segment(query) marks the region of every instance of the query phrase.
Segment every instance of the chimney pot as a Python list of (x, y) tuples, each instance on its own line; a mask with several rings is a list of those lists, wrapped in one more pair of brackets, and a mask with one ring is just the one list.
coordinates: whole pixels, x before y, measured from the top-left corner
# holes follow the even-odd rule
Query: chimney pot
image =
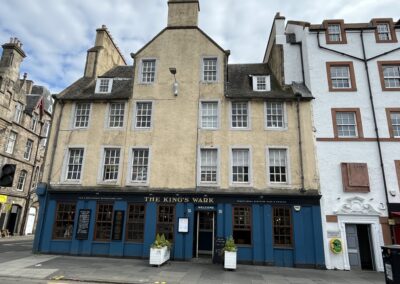
[(23, 75), (24, 80), (26, 80), (27, 76), (27, 75), (26, 71)]
[(106, 25), (103, 24), (102, 27), (104, 29), (108, 28), (106, 26)]

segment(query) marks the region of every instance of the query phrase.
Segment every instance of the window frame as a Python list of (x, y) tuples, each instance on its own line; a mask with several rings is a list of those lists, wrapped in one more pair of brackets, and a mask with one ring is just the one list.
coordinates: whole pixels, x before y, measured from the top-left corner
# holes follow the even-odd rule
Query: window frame
[[(325, 20), (323, 23), (323, 25), (325, 29), (325, 34), (326, 44), (347, 44), (347, 39), (346, 32), (344, 26), (345, 26), (344, 21), (345, 20)], [(340, 41), (334, 41), (330, 40), (329, 35), (328, 26), (330, 25), (339, 25), (340, 29), (340, 33), (341, 39)]]
[[(115, 208), (114, 203), (110, 202), (98, 202), (96, 205), (96, 211), (95, 225), (93, 235), (93, 241), (98, 242), (111, 242), (112, 238), (113, 224), (114, 218), (114, 214)], [(110, 231), (109, 235), (110, 233), (109, 239), (103, 238), (99, 238), (97, 237), (98, 219), (99, 207), (102, 206), (111, 206), (112, 210), (111, 219), (111, 221), (107, 221), (107, 223), (111, 223)], [(101, 221), (102, 223), (106, 223), (105, 221)]]
[[(133, 121), (133, 125), (132, 129), (134, 130), (141, 131), (151, 130), (153, 126), (154, 114), (154, 101), (150, 100), (135, 100), (133, 106), (133, 114), (134, 112)], [(151, 106), (150, 127), (138, 127), (137, 125), (138, 119), (137, 121), (138, 104), (140, 104), (141, 103), (150, 103), (151, 105)]]
[(392, 125), (391, 114), (394, 113), (399, 113), (400, 115), (400, 108), (386, 108), (386, 113), (388, 125), (388, 129), (390, 138), (396, 139), (400, 139), (400, 134), (399, 136), (395, 136), (394, 134), (393, 123)]
[[(266, 147), (266, 152), (265, 156), (266, 160), (265, 159), (266, 171), (266, 183), (271, 187), (286, 187), (290, 186), (292, 181), (291, 178), (291, 170), (290, 151), (289, 146), (275, 145), (269, 145), (267, 146)], [(269, 165), (270, 150), (285, 150), (286, 152), (286, 182), (271, 182), (270, 177), (270, 163)]]
[(386, 66), (397, 66), (400, 70), (400, 60), (398, 61), (377, 61), (379, 74), (380, 78), (382, 91), (400, 91), (400, 86), (398, 87), (386, 87), (385, 83), (385, 79), (383, 69)]
[[(76, 212), (77, 208), (77, 203), (73, 201), (58, 201), (56, 205), (55, 212), (54, 216), (55, 216), (52, 229), (52, 240), (68, 240), (72, 241), (75, 231), (76, 224), (75, 220), (77, 216)], [(61, 204), (73, 206), (75, 206), (74, 215), (74, 217), (72, 221), (72, 231), (70, 237), (67, 238), (63, 237), (57, 237), (55, 236), (56, 226), (56, 222), (59, 221), (57, 217), (58, 216), (59, 208)]]
[(238, 231), (250, 231), (250, 244), (240, 244), (236, 243), (236, 239), (235, 238), (235, 242), (238, 247), (252, 247), (253, 245), (253, 222), (252, 215), (253, 217), (252, 211), (252, 207), (251, 205), (247, 205), (233, 204), (232, 207), (232, 236), (234, 235), (235, 227), (235, 208), (245, 208), (249, 209), (249, 224), (250, 228), (246, 230), (244, 229), (235, 229)]
[(40, 175), (40, 167), (38, 166), (36, 166), (33, 172), (32, 180), (31, 185), (31, 190), (35, 189), (36, 188), (38, 184), (38, 180)]
[[(210, 84), (219, 82), (220, 73), (219, 68), (219, 60), (218, 56), (203, 56), (201, 59), (201, 77), (200, 81), (203, 83)], [(214, 59), (216, 60), (216, 79), (214, 80), (205, 80), (205, 60), (211, 60)]]
[[(82, 145), (69, 145), (69, 146), (65, 148), (64, 161), (63, 165), (62, 178), (61, 182), (63, 183), (70, 184), (79, 184), (81, 183), (83, 179), (82, 177), (84, 172), (86, 151), (86, 147)], [(75, 149), (79, 149), (83, 150), (82, 164), (81, 167), (80, 175), (80, 179), (67, 179), (69, 162), (70, 154), (70, 150), (73, 150), (71, 149), (77, 150)]]
[[(220, 100), (206, 99), (202, 99), (204, 100), (200, 100), (199, 105), (199, 128), (205, 130), (219, 130), (221, 126), (221, 109), (220, 104), (221, 104)], [(216, 103), (217, 105), (217, 126), (215, 127), (203, 127), (203, 103)]]
[[(151, 146), (133, 146), (129, 148), (129, 158), (128, 171), (126, 181), (127, 185), (135, 185), (135, 186), (139, 185), (144, 186), (148, 186), (150, 182), (151, 164)], [(140, 182), (142, 181), (134, 181), (131, 179), (132, 175), (133, 165), (133, 151), (136, 150), (148, 150), (148, 156), (147, 173), (147, 177), (146, 181)]]
[[(147, 204), (138, 202), (139, 203), (133, 202), (128, 202), (126, 212), (125, 231), (125, 241), (131, 243), (144, 243), (145, 232), (146, 228), (146, 205)], [(129, 217), (130, 209), (131, 206), (142, 206), (144, 207), (143, 214), (144, 218), (143, 219), (143, 236), (141, 240), (137, 239), (129, 239), (129, 232), (128, 228), (129, 224), (133, 223), (134, 224), (140, 224), (140, 222), (136, 222), (130, 221)]]
[[(372, 19), (371, 21), (374, 27), (376, 27), (375, 31), (374, 31), (376, 43), (395, 43), (397, 42), (397, 38), (395, 29), (394, 28), (393, 19), (391, 18), (374, 18), (376, 19)], [(390, 39), (386, 40), (383, 40), (379, 38), (378, 25), (380, 24), (386, 24), (388, 27), (388, 32), (390, 36)]]
[[(230, 101), (229, 106), (230, 106), (229, 117), (229, 121), (230, 129), (236, 131), (247, 130), (251, 130), (251, 105), (250, 101), (233, 100), (235, 101)], [(233, 124), (233, 105), (236, 103), (245, 103), (247, 106), (247, 126), (245, 127), (234, 127)]]
[[(292, 207), (288, 206), (272, 206), (272, 237), (273, 247), (276, 248), (293, 248), (294, 246), (294, 237), (293, 232), (294, 234), (293, 225), (293, 212)], [(275, 209), (282, 209), (289, 210), (289, 214), (290, 228), (290, 244), (276, 244), (275, 241), (275, 224), (274, 220), (276, 215), (275, 214)], [(288, 227), (288, 225), (284, 226), (287, 227)]]
[[(160, 209), (161, 206), (171, 206), (173, 209), (173, 219), (172, 223), (170, 222), (160, 223), (163, 224), (172, 224), (172, 230), (173, 236), (172, 240), (167, 238), (167, 236), (166, 235), (166, 239), (173, 243), (176, 238), (176, 232), (175, 234), (176, 225), (175, 227), (177, 214), (176, 211), (176, 204), (172, 203), (160, 203), (158, 204), (157, 205), (156, 230), (156, 234), (160, 234), (158, 227), (159, 223)], [(162, 231), (161, 234), (163, 233)]]
[[(5, 153), (12, 155), (14, 152), (15, 146), (17, 142), (18, 134), (19, 133), (11, 130), (9, 133), (6, 144), (5, 145), (5, 150), (4, 148)], [(10, 141), (12, 141), (12, 144), (11, 151), (8, 151), (9, 145)], [(15, 139), (9, 139), (11, 138), (11, 134), (15, 134)]]
[[(197, 185), (200, 186), (214, 187), (220, 185), (220, 166), (221, 168), (220, 159), (220, 149), (219, 147), (199, 146), (198, 149), (198, 156), (199, 158), (197, 162)], [(201, 151), (203, 150), (216, 150), (217, 154), (217, 166), (216, 177), (216, 181), (214, 182), (201, 181), (201, 165), (202, 167), (201, 160)]]
[[(98, 172), (98, 176), (97, 183), (100, 184), (119, 184), (121, 179), (121, 173), (122, 169), (121, 165), (123, 165), (123, 149), (121, 146), (109, 145), (103, 145), (101, 148), (100, 157), (100, 161), (99, 165), (100, 165)], [(119, 158), (118, 171), (117, 175), (117, 179), (109, 180), (103, 180), (105, 161), (105, 153), (106, 149), (119, 149), (120, 153)]]
[[(326, 68), (328, 84), (329, 92), (350, 92), (357, 91), (356, 78), (355, 79), (354, 65), (352, 61), (336, 61), (334, 62), (326, 62)], [(350, 87), (348, 88), (335, 88), (333, 87), (333, 83), (331, 75), (331, 67), (347, 67), (349, 71), (349, 79)]]
[[(96, 84), (95, 91), (96, 94), (110, 94), (112, 90), (113, 82), (113, 78), (102, 77), (98, 77), (96, 80)], [(101, 91), (101, 87), (104, 87), (101, 84), (102, 81), (107, 81), (108, 83), (107, 87), (107, 91)]]
[[(30, 158), (31, 160), (33, 150), (34, 142), (33, 140), (28, 138), (25, 144), (24, 150), (23, 157), (25, 160), (30, 161)], [(28, 143), (31, 142), (30, 145), (30, 147), (28, 147)], [(29, 149), (28, 153), (27, 150), (27, 149)], [(27, 155), (28, 157), (25, 156)]]
[[(72, 120), (71, 118), (72, 123), (71, 128), (74, 129), (88, 129), (90, 125), (91, 116), (92, 110), (92, 103), (88, 102), (75, 102), (74, 105), (72, 115)], [(88, 108), (89, 113), (87, 117), (87, 126), (76, 126), (77, 119), (77, 115), (78, 105), (89, 105), (89, 110)], [(81, 114), (80, 117), (83, 117)]]
[[(23, 192), (25, 187), (27, 177), (28, 173), (26, 170), (22, 169), (19, 174), (16, 187), (16, 191), (18, 191)], [(23, 173), (24, 175), (24, 177), (22, 183), (21, 188), (19, 188), (20, 186), (20, 180)]]
[[(126, 125), (126, 121), (127, 113), (126, 111), (127, 107), (127, 103), (124, 101), (112, 101), (114, 102), (110, 102), (107, 104), (107, 108), (106, 123), (105, 128), (108, 130), (120, 130), (124, 129)], [(123, 115), (122, 126), (110, 126), (111, 121), (111, 117), (112, 105), (116, 105), (117, 104), (123, 104), (123, 111), (124, 111)]]
[[(260, 92), (266, 92), (271, 91), (271, 82), (270, 75), (251, 75), (252, 77), (252, 83), (253, 91)], [(265, 80), (265, 89), (259, 89), (258, 86), (258, 80), (262, 78), (266, 79)]]
[[(331, 110), (332, 118), (332, 122), (333, 128), (334, 138), (338, 140), (358, 140), (362, 138), (364, 138), (362, 122), (360, 109), (358, 108), (332, 108)], [(336, 121), (336, 117), (338, 112), (351, 112), (355, 113), (357, 136), (353, 137), (340, 137), (338, 134), (338, 129)]]
[[(283, 131), (288, 130), (288, 126), (287, 111), (286, 103), (285, 101), (281, 101), (267, 100), (269, 101), (264, 101), (264, 119), (263, 117), (264, 123), (264, 130), (281, 131)], [(274, 127), (268, 126), (267, 114), (267, 107), (268, 103), (282, 103), (283, 107), (282, 106), (283, 114), (283, 126), (281, 127)]]
[[(251, 146), (245, 145), (241, 146), (240, 145), (236, 146), (229, 147), (230, 151), (229, 174), (229, 182), (230, 186), (235, 187), (249, 187), (253, 185), (253, 177), (252, 156), (252, 150)], [(235, 150), (248, 150), (248, 158), (249, 156), (248, 163), (248, 181), (246, 182), (239, 182), (233, 181), (233, 151)]]
[(22, 103), (18, 102), (16, 102), (15, 105), (15, 110), (13, 118), (13, 122), (20, 124), (23, 114), (24, 107)]
[[(139, 72), (139, 80), (140, 84), (146, 85), (150, 85), (155, 84), (155, 83), (157, 80), (157, 70), (158, 60), (155, 58), (150, 57), (148, 58), (144, 58), (140, 59)], [(143, 80), (143, 72), (144, 62), (146, 61), (154, 61), (154, 79), (153, 81), (147, 82)]]
[(33, 113), (31, 118), (30, 129), (32, 132), (36, 132), (37, 125), (39, 121), (39, 116), (35, 113)]

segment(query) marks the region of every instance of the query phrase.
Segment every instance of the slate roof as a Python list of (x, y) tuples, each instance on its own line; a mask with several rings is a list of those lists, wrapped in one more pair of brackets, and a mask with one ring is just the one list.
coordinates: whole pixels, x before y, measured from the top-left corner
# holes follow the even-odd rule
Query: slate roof
[(29, 114), (33, 114), (32, 113), (35, 109), (38, 103), (42, 97), (41, 95), (26, 95), (26, 104), (25, 109), (24, 111)]
[[(291, 99), (295, 99), (296, 95), (300, 95), (303, 99), (312, 99), (313, 97), (307, 87), (302, 84), (294, 84), (285, 89), (281, 87), (269, 68), (267, 64), (262, 63), (260, 64), (228, 64), (228, 79), (226, 93), (226, 97), (231, 98), (243, 98), (247, 99), (256, 98), (284, 99), (282, 100)], [(271, 83), (271, 91), (254, 91), (253, 88), (252, 79), (251, 75), (270, 75)]]
[(110, 78), (114, 78), (111, 93), (103, 94), (95, 94), (96, 78), (90, 77), (83, 77), (79, 79), (58, 95), (57, 94), (57, 98), (64, 100), (105, 100), (128, 99), (132, 96), (133, 84), (133, 66), (116, 66), (102, 75), (97, 77)]

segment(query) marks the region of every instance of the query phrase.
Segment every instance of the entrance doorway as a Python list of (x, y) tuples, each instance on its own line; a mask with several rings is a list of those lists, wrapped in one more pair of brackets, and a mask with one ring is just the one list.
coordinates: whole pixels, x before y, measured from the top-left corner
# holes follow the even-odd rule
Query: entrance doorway
[(11, 210), (9, 215), (7, 224), (6, 228), (11, 235), (17, 234), (18, 225), (19, 223), (19, 219), (21, 211), (21, 207), (18, 205), (14, 205), (16, 204), (12, 205)]
[(215, 226), (214, 215), (214, 211), (197, 211), (196, 214), (195, 223), (196, 233), (194, 237), (194, 255), (196, 258), (201, 257), (207, 257), (211, 258), (213, 254), (214, 240), (214, 230)]
[(371, 230), (371, 226), (367, 224), (346, 224), (346, 235), (348, 251), (349, 261), (351, 269), (358, 270), (374, 270), (373, 251), (372, 247)]

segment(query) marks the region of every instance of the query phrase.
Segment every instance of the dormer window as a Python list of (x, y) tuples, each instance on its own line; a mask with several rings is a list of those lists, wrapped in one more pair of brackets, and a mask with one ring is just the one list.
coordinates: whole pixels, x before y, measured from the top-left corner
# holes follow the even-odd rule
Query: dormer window
[(385, 41), (387, 40), (391, 40), (390, 28), (388, 23), (380, 23), (378, 24), (377, 25), (377, 31), (379, 40)]
[(329, 41), (336, 42), (340, 42), (342, 39), (341, 35), (341, 31), (340, 24), (328, 24), (328, 33)]
[(373, 19), (372, 22), (374, 26), (376, 26), (375, 34), (376, 42), (379, 43), (390, 43), (397, 42), (396, 34), (393, 27), (393, 23), (392, 25), (393, 20), (389, 18), (385, 19)]
[(346, 44), (347, 42), (346, 34), (344, 28), (344, 21), (342, 20), (328, 20), (323, 22), (323, 25), (326, 31), (325, 33), (326, 37), (326, 43), (329, 44)]
[(253, 90), (256, 91), (269, 91), (271, 90), (270, 83), (270, 76), (262, 75), (264, 76), (253, 76)]
[(98, 78), (96, 84), (96, 93), (110, 93), (112, 88), (112, 84), (113, 80), (109, 78)]

